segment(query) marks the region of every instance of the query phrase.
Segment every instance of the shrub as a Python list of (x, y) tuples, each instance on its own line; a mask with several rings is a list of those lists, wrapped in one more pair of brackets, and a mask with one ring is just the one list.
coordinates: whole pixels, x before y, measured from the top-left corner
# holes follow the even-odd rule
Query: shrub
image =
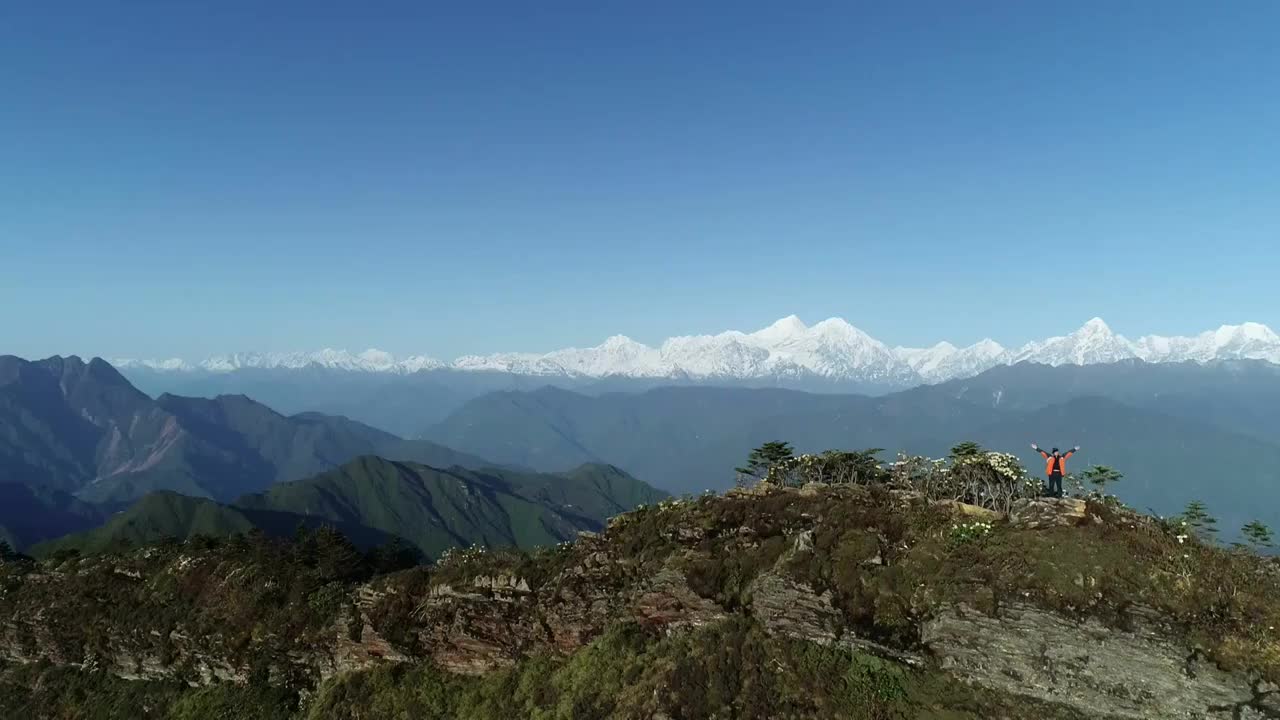
[(981, 521), (973, 521), (953, 525), (948, 534), (948, 539), (951, 545), (955, 546), (974, 542), (982, 539), (991, 534), (993, 527), (992, 523)]

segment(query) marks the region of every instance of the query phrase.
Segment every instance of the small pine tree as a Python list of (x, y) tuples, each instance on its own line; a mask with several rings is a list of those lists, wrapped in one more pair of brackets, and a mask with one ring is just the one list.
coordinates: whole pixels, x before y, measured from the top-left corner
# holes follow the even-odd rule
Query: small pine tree
[(974, 457), (980, 455), (984, 452), (982, 446), (977, 443), (970, 441), (964, 441), (950, 449), (950, 453), (953, 458), (957, 458)]
[(1273, 534), (1271, 529), (1266, 525), (1259, 521), (1255, 520), (1243, 526), (1242, 533), (1256, 552), (1263, 552), (1273, 546)]
[(1117, 482), (1123, 478), (1122, 474), (1116, 470), (1108, 466), (1100, 465), (1093, 465), (1082, 472), (1082, 479), (1096, 487), (1099, 494), (1105, 494), (1105, 490), (1108, 485)]
[(745, 476), (759, 480), (768, 476), (769, 472), (773, 467), (794, 457), (794, 451), (790, 443), (779, 441), (771, 441), (751, 451), (746, 466), (734, 468), (740, 476)]
[(0, 540), (0, 562), (5, 562), (16, 558), (17, 554), (12, 547), (7, 541)]
[(318, 546), (315, 534), (306, 524), (304, 520), (299, 520), (295, 528), (293, 539), (290, 548), (293, 564), (297, 567), (315, 567), (318, 554)]
[(1180, 518), (1202, 541), (1210, 542), (1218, 531), (1216, 519), (1208, 513), (1207, 507), (1202, 501), (1196, 500), (1188, 503)]
[(345, 535), (330, 525), (323, 525), (315, 530), (311, 535), (316, 549), (316, 566), (318, 574), (326, 581), (335, 580), (345, 580), (361, 574), (363, 570), (364, 557)]

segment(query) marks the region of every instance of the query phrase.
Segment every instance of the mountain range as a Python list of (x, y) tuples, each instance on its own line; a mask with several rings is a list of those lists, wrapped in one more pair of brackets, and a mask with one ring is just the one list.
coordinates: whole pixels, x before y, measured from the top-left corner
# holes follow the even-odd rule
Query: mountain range
[(1017, 454), (1031, 471), (1038, 474), (1044, 462), (1028, 445), (1084, 447), (1068, 467), (1077, 471), (1093, 464), (1113, 465), (1126, 475), (1115, 491), (1132, 505), (1174, 514), (1191, 500), (1204, 500), (1232, 528), (1256, 518), (1280, 526), (1280, 494), (1274, 485), (1280, 454), (1280, 366), (1256, 360), (1155, 364), (1136, 359), (1100, 365), (1054, 367), (1027, 363), (993, 368), (976, 377), (879, 396), (816, 394), (780, 389), (669, 387), (637, 393), (584, 394), (557, 388), (493, 393), (472, 400), (425, 432), (431, 440), (491, 459), (545, 470), (586, 462), (611, 462), (672, 493), (722, 490), (734, 482), (733, 468), (745, 460), (750, 449), (772, 440), (791, 441), (801, 453), (835, 449), (885, 448), (885, 460), (898, 451), (940, 457), (962, 440)]
[(531, 391), (547, 385), (592, 395), (610, 392), (637, 392), (669, 386), (778, 387), (809, 392), (878, 395), (975, 376), (991, 368), (1026, 362), (1054, 366), (1104, 364), (1133, 358), (1153, 363), (1210, 363), (1244, 358), (1280, 362), (1280, 338), (1265, 326), (1254, 323), (1227, 326), (1192, 337), (1145, 336), (1134, 342), (1112, 331), (1101, 319), (1093, 319), (1072, 333), (1010, 349), (988, 339), (963, 348), (944, 342), (928, 348), (893, 348), (835, 317), (810, 327), (792, 315), (758, 331), (671, 338), (655, 348), (618, 335), (593, 348), (562, 350), (545, 354), (512, 353), (463, 357), (447, 364), (418, 356), (402, 362), (381, 351), (231, 355), (198, 362), (116, 360), (122, 372), (139, 388), (155, 397), (166, 393), (187, 396), (247, 395), (287, 415), (311, 411), (345, 416), (401, 436), (414, 436), (474, 398), (496, 391)]
[[(92, 500), (114, 510), (156, 491), (172, 491), (225, 504), (335, 471), (357, 457), (372, 456), (434, 468), (462, 467), (511, 479), (510, 473), (556, 473), (585, 464), (616, 467), (666, 491), (678, 493), (725, 489), (750, 449), (770, 440), (789, 440), (801, 451), (876, 447), (937, 457), (964, 439), (1020, 454), (1031, 469), (1040, 461), (1027, 444), (1087, 447), (1076, 463), (1113, 465), (1127, 475), (1118, 492), (1128, 503), (1172, 513), (1192, 499), (1210, 499), (1227, 524), (1258, 518), (1280, 525), (1280, 496), (1271, 489), (1280, 446), (1280, 365), (1261, 360), (1153, 361), (1131, 358), (1100, 363), (1121, 341), (1096, 322), (1077, 333), (1071, 346), (1082, 363), (998, 365), (975, 376), (879, 395), (811, 393), (787, 389), (659, 383), (660, 387), (598, 381), (587, 390), (533, 384), (490, 392), (472, 385), (474, 396), (444, 410), (412, 395), (402, 406), (419, 439), (410, 440), (346, 418), (312, 412), (283, 414), (242, 395), (148, 397), (102, 360), (0, 358), (0, 482), (17, 482), (44, 493), (13, 505), (39, 506), (56, 516), (62, 529), (93, 522), (76, 503)], [(313, 379), (392, 376), (310, 368), (292, 371)], [(9, 531), (19, 543), (39, 542), (42, 535)], [(494, 374), (460, 375), (506, 381), (523, 376)], [(1047, 341), (1040, 350), (1063, 351), (1064, 341)], [(315, 513), (307, 503), (281, 512)], [(16, 527), (15, 520), (0, 513), (0, 527)], [(261, 376), (264, 388), (276, 387), (270, 374)]]
[(137, 389), (104, 360), (54, 357), (34, 362), (4, 355), (0, 359), (0, 480), (53, 490), (96, 502), (125, 503), (154, 490), (172, 490), (192, 496), (226, 500), (282, 482), (304, 478), (333, 468), (359, 455), (376, 455), (446, 467), (454, 465), (485, 467), (490, 462), (422, 440), (410, 441), (345, 418), (312, 413), (286, 416), (242, 395), (199, 398), (162, 394), (155, 400)]
[(165, 394), (153, 399), (137, 390), (106, 361), (55, 357), (37, 361), (0, 356), (0, 540), (21, 549), (71, 533), (86, 533), (54, 542), (56, 548), (100, 549), (120, 540), (143, 542), (202, 534), (224, 535), (256, 528), (285, 535), (298, 525), (333, 524), (362, 546), (399, 538), (431, 557), (450, 547), (477, 543), (529, 547), (563, 541), (583, 529), (597, 529), (607, 517), (666, 495), (607, 465), (583, 465), (565, 473), (541, 474), (498, 464), (424, 440), (407, 440), (341, 417), (309, 413), (286, 416), (242, 395), (191, 398)]
[(1280, 363), (1280, 337), (1264, 324), (1225, 325), (1192, 337), (1144, 336), (1132, 341), (1116, 333), (1100, 318), (1092, 319), (1070, 334), (1030, 342), (1019, 348), (1007, 348), (988, 338), (963, 349), (945, 341), (928, 348), (889, 347), (840, 318), (830, 318), (809, 327), (793, 314), (755, 332), (726, 331), (716, 335), (671, 337), (655, 348), (617, 334), (596, 347), (564, 349), (543, 354), (511, 352), (484, 356), (466, 355), (448, 363), (420, 355), (397, 360), (392, 354), (372, 349), (359, 353), (328, 349), (312, 353), (248, 353), (216, 356), (194, 364), (183, 359), (153, 360), (120, 359), (112, 362), (123, 370), (144, 368), (155, 371), (225, 373), (251, 369), (299, 369), (315, 367), (333, 370), (400, 374), (444, 370), (505, 373), (544, 377), (597, 378), (615, 377), (707, 380), (795, 379), (806, 377), (892, 387), (937, 382), (972, 376), (997, 365), (1031, 362), (1053, 365), (1106, 363), (1135, 357), (1150, 362), (1207, 362), (1226, 359), (1260, 359)]

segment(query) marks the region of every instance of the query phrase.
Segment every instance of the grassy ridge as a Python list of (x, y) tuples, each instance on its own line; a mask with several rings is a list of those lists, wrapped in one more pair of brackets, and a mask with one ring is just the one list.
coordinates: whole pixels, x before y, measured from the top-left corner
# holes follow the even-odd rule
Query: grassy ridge
[(33, 551), (45, 556), (60, 551), (100, 552), (123, 545), (140, 545), (166, 538), (225, 537), (257, 528), (273, 536), (287, 536), (298, 526), (334, 525), (361, 547), (371, 547), (399, 537), (428, 557), (436, 557), (451, 547), (477, 545), (528, 548), (549, 545), (574, 537), (578, 531), (599, 529), (609, 516), (666, 496), (613, 467), (585, 466), (563, 475), (542, 475), (504, 470), (473, 471), (458, 467), (444, 469), (365, 456), (307, 480), (277, 484), (264, 493), (243, 496), (230, 505), (168, 492), (151, 493), (99, 528), (38, 545)]

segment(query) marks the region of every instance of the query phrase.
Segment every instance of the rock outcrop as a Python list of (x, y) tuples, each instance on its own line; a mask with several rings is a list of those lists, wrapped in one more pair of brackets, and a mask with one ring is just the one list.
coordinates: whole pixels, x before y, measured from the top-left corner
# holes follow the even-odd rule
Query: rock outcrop
[(995, 616), (964, 606), (948, 607), (923, 624), (921, 641), (942, 669), (984, 688), (1070, 706), (1089, 717), (1144, 718), (1280, 718), (1280, 697), (1272, 697), (1275, 688), (1245, 674), (1224, 672), (1204, 660), (1203, 655), (1175, 640), (1172, 628), (1150, 609), (1133, 608), (1124, 631), (1091, 619), (1072, 620), (1027, 604), (1016, 604), (1001, 608)]
[[(424, 569), (380, 578), (344, 591), (335, 619), (321, 632), (268, 657), (272, 680), (305, 684), (387, 663), (429, 663), (455, 673), (473, 676), (511, 667), (534, 653), (575, 653), (618, 623), (634, 623), (669, 634), (710, 626), (746, 614), (770, 635), (875, 655), (921, 673), (939, 673), (987, 692), (1050, 704), (1089, 718), (1280, 718), (1280, 695), (1257, 671), (1220, 669), (1168, 611), (1134, 601), (1113, 614), (1068, 615), (1038, 601), (1024, 571), (994, 578), (981, 545), (947, 545), (946, 524), (987, 514), (848, 488), (803, 491), (764, 492), (664, 505), (615, 522), (601, 535), (591, 535), (523, 575), (519, 566), (444, 574)], [(81, 628), (60, 628), (56, 639), (49, 631), (55, 615), (38, 605), (90, 572), (109, 589), (126, 588), (147, 599), (146, 586), (169, 574), (179, 578), (195, 563), (187, 557), (139, 557), (99, 572), (85, 567), (118, 562), (110, 558), (87, 559), (6, 578), (0, 597), (0, 657), (13, 662), (43, 661), (108, 670), (126, 678), (180, 678), (192, 683), (245, 682), (255, 668), (249, 653), (226, 646), (217, 628), (205, 627), (203, 636), (179, 621), (165, 638), (137, 637), (140, 628), (113, 627), (113, 608), (93, 605)], [(1097, 529), (1102, 521), (1082, 500), (1036, 500), (1016, 504), (1006, 521), (1011, 542), (1051, 528)], [(919, 531), (884, 513), (907, 504)], [(1105, 599), (1104, 586), (1092, 576), (1078, 588)], [(230, 592), (211, 575), (204, 593)], [(269, 645), (269, 637), (252, 637), (249, 648)], [(996, 546), (991, 557), (1006, 557), (1007, 547)], [(950, 567), (967, 561), (973, 568), (961, 572)]]

